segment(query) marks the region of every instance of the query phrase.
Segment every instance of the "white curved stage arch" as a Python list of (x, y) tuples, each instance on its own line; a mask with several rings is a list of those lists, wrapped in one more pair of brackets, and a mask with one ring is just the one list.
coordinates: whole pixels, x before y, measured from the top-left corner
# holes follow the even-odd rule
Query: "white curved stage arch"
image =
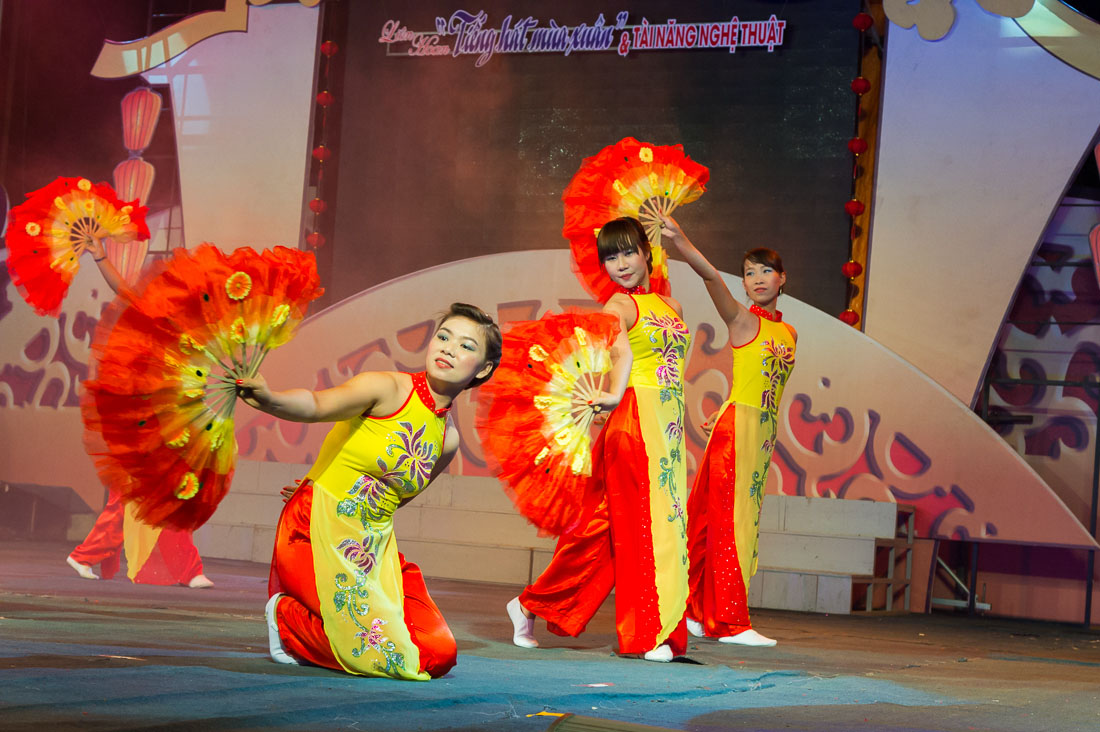
[[(799, 330), (798, 361), (785, 393), (780, 437), (768, 485), (770, 493), (903, 502), (916, 505), (919, 536), (1076, 547), (1096, 546), (1087, 532), (1039, 476), (974, 413), (921, 372), (873, 340), (827, 314), (786, 296), (781, 303), (785, 318)], [(295, 340), (270, 355), (263, 372), (275, 388), (331, 386), (364, 369), (419, 369), (435, 315), (453, 301), (473, 302), (496, 314), (501, 321), (536, 318), (549, 309), (593, 305), (571, 273), (567, 250), (545, 250), (502, 254), (450, 263), (396, 279), (341, 302), (306, 320)], [(705, 443), (699, 425), (728, 392), (729, 360), (724, 331), (701, 283), (685, 264), (671, 262), (672, 282), (694, 336), (688, 367), (688, 438), (695, 465)], [(311, 462), (328, 427), (287, 423), (244, 409), (237, 424), (242, 458), (299, 463)], [(469, 395), (460, 398), (453, 413), (463, 438), (463, 450), (451, 471), (469, 475), (487, 474), (473, 427), (474, 407)], [(740, 282), (727, 276), (735, 293)]]

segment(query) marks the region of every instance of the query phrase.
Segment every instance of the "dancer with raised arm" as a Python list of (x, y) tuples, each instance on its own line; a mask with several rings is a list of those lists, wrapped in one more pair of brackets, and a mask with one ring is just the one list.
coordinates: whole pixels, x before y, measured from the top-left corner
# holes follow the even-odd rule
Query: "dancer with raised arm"
[(787, 279), (780, 256), (770, 249), (758, 248), (745, 253), (742, 265), (742, 283), (751, 303), (747, 308), (735, 299), (716, 268), (697, 250), (673, 219), (665, 217), (662, 237), (701, 276), (727, 330), (733, 358), (730, 397), (710, 419), (711, 433), (688, 503), (688, 526), (690, 561), (690, 594), (687, 624), (692, 635), (715, 637), (724, 643), (753, 646), (773, 646), (777, 642), (760, 634), (751, 626), (747, 604), (748, 586), (757, 566), (760, 513), (768, 470), (776, 440), (778, 412), (784, 387), (794, 365), (797, 333), (783, 318), (775, 305)]
[[(124, 552), (127, 562), (127, 575), (132, 582), (139, 584), (170, 585), (181, 584), (194, 589), (211, 588), (214, 583), (204, 575), (202, 560), (194, 544), (191, 532), (179, 529), (152, 527), (136, 519), (131, 508), (124, 505), (117, 494), (111, 491), (107, 502), (84, 541), (70, 553), (66, 561), (84, 579), (111, 579), (117, 572)], [(108, 258), (101, 239), (93, 237), (87, 250), (110, 288), (116, 295), (125, 284), (121, 275)], [(94, 571), (97, 564), (100, 569), (99, 575)]]

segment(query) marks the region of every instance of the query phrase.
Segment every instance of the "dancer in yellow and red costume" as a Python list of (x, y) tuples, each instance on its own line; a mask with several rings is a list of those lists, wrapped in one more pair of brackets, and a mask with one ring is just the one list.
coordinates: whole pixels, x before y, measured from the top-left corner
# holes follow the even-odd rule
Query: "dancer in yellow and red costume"
[(579, 525), (560, 537), (550, 566), (506, 608), (514, 626), (513, 643), (526, 648), (539, 645), (533, 635), (533, 617), (542, 617), (554, 634), (579, 635), (614, 587), (619, 653), (641, 655), (651, 661), (669, 661), (685, 652), (687, 635), (683, 621), (687, 598), (686, 492), (683, 373), (690, 338), (679, 304), (667, 294), (667, 271), (661, 271), (664, 294), (650, 292), (654, 255), (644, 228), (635, 218), (620, 218), (603, 224), (597, 237), (598, 261), (614, 291), (606, 300), (603, 311), (618, 318), (621, 327), (611, 355), (610, 387), (590, 400), (593, 411), (612, 410), (592, 450), (592, 487), (586, 494)]
[(743, 285), (751, 303), (747, 309), (733, 297), (718, 272), (694, 246), (673, 219), (663, 217), (662, 241), (672, 245), (704, 280), (710, 296), (727, 327), (733, 360), (730, 397), (707, 423), (714, 426), (689, 499), (690, 600), (688, 606), (688, 628), (694, 635), (715, 637), (724, 643), (755, 646), (773, 646), (777, 642), (752, 629), (747, 604), (748, 587), (758, 563), (759, 522), (767, 475), (776, 440), (778, 413), (784, 387), (794, 366), (797, 335), (794, 328), (784, 321), (775, 306), (787, 278), (779, 254), (763, 247), (746, 252), (742, 266)]
[(427, 349), (424, 373), (361, 372), (337, 388), (314, 392), (303, 389), (275, 392), (259, 376), (237, 381), (244, 402), (283, 419), (304, 422), (336, 421), (326, 438), (317, 461), (287, 503), (277, 526), (270, 584), (271, 598), (266, 609), (271, 657), (279, 663), (310, 663), (354, 674), (423, 681), (445, 675), (457, 661), (456, 644), (417, 567), (400, 553), (393, 530), (393, 512), (425, 489), (446, 468), (458, 448), (458, 431), (449, 425), (448, 411), (457, 395), (488, 380), (501, 357), (501, 334), (491, 317), (476, 307), (455, 303), (443, 317)]
[[(107, 502), (84, 541), (70, 553), (66, 562), (84, 579), (112, 579), (119, 569), (121, 557), (125, 553), (128, 579), (137, 584), (172, 585), (179, 584), (198, 589), (214, 586), (213, 582), (204, 575), (202, 561), (189, 530), (153, 527), (137, 519), (132, 505), (123, 503), (116, 491), (110, 491)], [(121, 275), (108, 258), (100, 238), (93, 238), (85, 251), (92, 256), (107, 284), (117, 294), (125, 284)], [(99, 575), (93, 570), (97, 564), (100, 570)]]

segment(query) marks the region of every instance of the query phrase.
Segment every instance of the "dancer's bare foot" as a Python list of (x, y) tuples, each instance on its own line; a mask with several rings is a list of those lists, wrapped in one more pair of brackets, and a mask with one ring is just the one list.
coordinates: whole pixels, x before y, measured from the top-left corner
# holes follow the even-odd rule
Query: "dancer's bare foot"
[(721, 643), (748, 646), (765, 647), (769, 647), (777, 645), (777, 641), (766, 637), (751, 628), (735, 635), (722, 637), (717, 640)]
[(513, 624), (513, 642), (515, 646), (526, 648), (535, 648), (540, 645), (533, 635), (534, 621), (534, 614), (529, 612), (520, 602), (518, 596), (507, 602), (506, 609), (509, 617)]
[(71, 567), (84, 579), (96, 580), (100, 579), (100, 576), (96, 574), (90, 566), (79, 563), (71, 555), (67, 557), (67, 564)]
[(192, 578), (189, 582), (187, 586), (194, 589), (203, 589), (213, 587), (214, 583), (202, 573)]

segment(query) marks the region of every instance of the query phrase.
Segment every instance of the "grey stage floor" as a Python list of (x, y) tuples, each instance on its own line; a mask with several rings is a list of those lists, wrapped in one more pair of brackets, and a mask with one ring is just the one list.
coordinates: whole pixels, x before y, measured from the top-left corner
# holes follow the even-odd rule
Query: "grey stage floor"
[(1079, 627), (949, 615), (829, 616), (763, 611), (754, 614), (756, 627), (780, 641), (774, 649), (746, 649), (693, 640), (688, 662), (657, 664), (614, 656), (613, 611), (609, 602), (579, 639), (558, 638), (539, 629), (544, 648), (532, 651), (512, 647), (502, 605), (517, 591), (516, 587), (429, 579), (429, 587), (459, 640), (460, 664), (444, 679), (423, 683), (356, 678), (316, 668), (278, 666), (268, 661), (262, 610), (266, 597), (266, 565), (209, 559), (206, 572), (217, 584), (209, 590), (132, 585), (125, 578), (99, 582), (79, 579), (64, 563), (68, 544), (0, 542), (0, 730), (108, 729), (225, 730), (419, 730), (464, 729), (547, 730), (561, 712), (672, 729), (707, 730), (1100, 730), (1100, 634)]

